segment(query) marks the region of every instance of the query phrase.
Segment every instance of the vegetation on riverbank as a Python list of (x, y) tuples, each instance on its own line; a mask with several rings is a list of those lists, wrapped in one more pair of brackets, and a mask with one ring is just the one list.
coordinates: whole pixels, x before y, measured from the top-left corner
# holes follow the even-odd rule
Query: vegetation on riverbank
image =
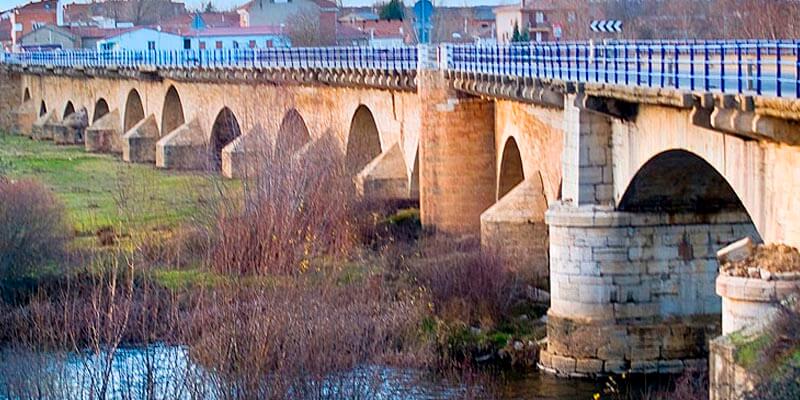
[[(5, 301), (0, 306), (0, 342), (18, 355), (41, 351), (111, 353), (123, 346), (171, 343), (186, 345), (192, 358), (217, 377), (213, 390), (244, 395), (232, 398), (281, 398), (302, 392), (304, 398), (325, 398), (318, 386), (335, 374), (371, 364), (401, 365), (438, 371), (470, 371), (479, 363), (530, 363), (535, 341), (544, 335), (543, 323), (537, 320), (544, 309), (526, 299), (526, 284), (492, 255), (479, 253), (476, 241), (431, 237), (421, 231), (417, 211), (383, 204), (366, 204), (353, 196), (351, 183), (333, 143), (320, 142), (299, 161), (277, 154), (265, 154), (264, 170), (245, 185), (204, 174), (159, 171), (150, 166), (122, 164), (112, 156), (87, 154), (77, 147), (63, 147), (0, 134), (0, 161), (10, 182), (35, 178), (53, 192), (53, 204), (63, 203), (73, 239), (66, 247), (67, 254), (45, 269), (36, 268), (22, 280), (2, 278)], [(466, 387), (465, 397), (489, 395), (484, 384), (476, 393)], [(102, 376), (108, 360), (89, 367)], [(97, 398), (103, 398), (104, 379), (97, 379)], [(379, 383), (371, 376), (358, 390)], [(45, 368), (34, 361), (30, 368)]]

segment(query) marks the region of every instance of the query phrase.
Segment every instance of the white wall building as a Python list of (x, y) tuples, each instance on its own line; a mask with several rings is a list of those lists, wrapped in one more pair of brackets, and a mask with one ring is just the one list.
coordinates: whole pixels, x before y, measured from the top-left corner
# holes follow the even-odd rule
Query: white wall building
[(104, 51), (125, 50), (141, 51), (148, 50), (183, 50), (187, 44), (182, 36), (174, 33), (162, 31), (155, 28), (145, 27), (137, 27), (122, 33), (99, 40), (97, 44), (98, 50)]

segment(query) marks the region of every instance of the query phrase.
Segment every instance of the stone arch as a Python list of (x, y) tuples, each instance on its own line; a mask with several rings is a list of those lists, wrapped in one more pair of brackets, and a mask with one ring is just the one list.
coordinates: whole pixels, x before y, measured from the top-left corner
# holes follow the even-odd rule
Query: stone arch
[(46, 104), (44, 100), (42, 100), (40, 105), (39, 114), (40, 117), (45, 115), (47, 112), (47, 108)]
[(501, 161), (498, 171), (497, 195), (497, 199), (500, 199), (525, 179), (521, 154), (517, 142), (513, 137), (509, 137), (507, 140), (502, 152)]
[(185, 123), (185, 118), (182, 103), (179, 95), (174, 85), (171, 85), (167, 91), (165, 98), (162, 112), (161, 131), (161, 136), (165, 136)]
[(357, 173), (382, 152), (379, 132), (372, 112), (363, 104), (358, 106), (351, 120), (351, 124), (347, 140), (345, 164), (348, 171), (353, 174)]
[(127, 97), (124, 115), (124, 132), (127, 132), (131, 129), (138, 123), (145, 118), (145, 114), (141, 97), (136, 89), (132, 89), (129, 93)]
[(280, 126), (275, 147), (280, 151), (284, 151), (290, 154), (294, 153), (307, 143), (311, 141), (311, 137), (307, 125), (301, 115), (296, 109), (292, 108), (285, 114)]
[(672, 213), (687, 212), (707, 214), (725, 211), (738, 211), (748, 213), (739, 197), (723, 175), (707, 161), (698, 155), (687, 150), (673, 149), (656, 154), (637, 171), (628, 185), (618, 205), (619, 211), (640, 212), (661, 212)]
[(222, 149), (241, 135), (240, 125), (236, 117), (228, 107), (224, 107), (217, 115), (211, 131), (211, 138), (209, 144), (210, 167), (214, 170), (220, 170), (222, 165)]
[(65, 106), (63, 114), (62, 119), (66, 119), (67, 117), (75, 112), (75, 109), (73, 103), (69, 100)]
[(26, 87), (24, 90), (23, 97), (23, 103), (27, 102), (27, 101), (31, 100), (31, 96), (29, 88)]
[(97, 100), (94, 108), (94, 112), (92, 120), (93, 124), (95, 122), (110, 112), (109, 106), (107, 102), (103, 97)]

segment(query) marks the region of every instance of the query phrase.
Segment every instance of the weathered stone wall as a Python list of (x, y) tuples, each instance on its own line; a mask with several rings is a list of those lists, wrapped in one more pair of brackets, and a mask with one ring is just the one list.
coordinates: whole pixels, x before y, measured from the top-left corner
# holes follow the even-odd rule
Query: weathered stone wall
[(542, 359), (544, 365), (565, 374), (615, 372), (629, 369), (636, 372), (651, 372), (679, 369), (681, 360), (704, 357), (707, 350), (705, 342), (719, 333), (720, 300), (713, 291), (717, 272), (716, 250), (741, 237), (756, 234), (746, 214), (729, 212), (712, 215), (682, 214), (624, 213), (598, 207), (554, 206), (548, 211), (547, 222), (550, 227), (551, 287), (551, 307), (548, 314), (548, 346)]
[(0, 68), (0, 130), (7, 132), (12, 131), (16, 124), (16, 120), (14, 112), (22, 105), (23, 93), (21, 75), (9, 72)]
[[(162, 127), (167, 94), (172, 86), (177, 91), (186, 122), (196, 120), (202, 137), (210, 139), (213, 124), (220, 111), (226, 107), (234, 113), (243, 135), (258, 129), (266, 133), (265, 137), (274, 142), (283, 119), (288, 111), (294, 109), (300, 114), (313, 139), (331, 134), (338, 139), (345, 150), (353, 116), (359, 105), (366, 106), (372, 114), (380, 137), (381, 148), (384, 152), (398, 142), (401, 146), (409, 182), (416, 157), (421, 122), (420, 103), (417, 93), (358, 87), (335, 87), (292, 85), (279, 85), (249, 82), (234, 83), (229, 81), (212, 82), (159, 80), (116, 79), (46, 75), (23, 75), (21, 85), (13, 92), (21, 98), (22, 89), (29, 88), (31, 99), (37, 110), (42, 102), (57, 116), (61, 116), (69, 101), (75, 108), (86, 107), (89, 115), (94, 115), (100, 98), (104, 100), (109, 110), (118, 110), (116, 131), (124, 135), (123, 128), (126, 115), (126, 102), (130, 92), (135, 89), (141, 99), (145, 117), (153, 116), (157, 141), (168, 134)], [(114, 128), (105, 121), (104, 131), (113, 132)]]
[(709, 367), (709, 396), (710, 400), (737, 400), (741, 398), (741, 394), (748, 390), (752, 389), (754, 381), (752, 376), (743, 366), (736, 364), (736, 347), (731, 341), (730, 336), (720, 336), (710, 342)]
[(461, 96), (449, 88), (446, 81), (440, 76), (438, 71), (423, 71), (418, 77), (419, 96), (424, 99), (422, 112), (425, 116), (422, 125), (420, 148), (420, 165), (421, 169), (420, 196), (422, 224), (430, 228), (449, 233), (478, 235), (480, 231), (480, 215), (495, 202), (496, 186), (494, 135), (494, 103), (489, 100)]

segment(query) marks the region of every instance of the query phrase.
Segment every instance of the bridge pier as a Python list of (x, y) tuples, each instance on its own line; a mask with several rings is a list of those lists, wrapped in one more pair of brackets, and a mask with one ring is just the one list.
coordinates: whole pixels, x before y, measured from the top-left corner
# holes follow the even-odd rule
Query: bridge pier
[(127, 162), (144, 163), (154, 163), (156, 160), (156, 144), (159, 139), (159, 132), (154, 115), (150, 116), (141, 120), (123, 135), (123, 160)]
[(39, 117), (33, 125), (31, 131), (31, 137), (35, 140), (52, 140), (52, 133), (47, 129), (47, 125), (55, 120), (55, 114), (52, 110)]
[(84, 143), (85, 132), (88, 125), (88, 115), (85, 108), (82, 108), (66, 116), (61, 122), (50, 125), (53, 133), (53, 140), (56, 144), (71, 145)]
[(33, 125), (37, 120), (38, 116), (36, 106), (32, 100), (28, 100), (13, 111), (11, 119), (13, 123), (12, 131), (17, 134), (26, 136), (30, 136)]
[(545, 216), (549, 227), (551, 307), (548, 313), (548, 340), (539, 362), (546, 369), (564, 375), (589, 375), (626, 372), (645, 373), (675, 373), (697, 365), (705, 365), (709, 340), (719, 334), (721, 303), (714, 292), (718, 266), (715, 251), (744, 236), (760, 238), (751, 219), (722, 178), (706, 163), (685, 153), (668, 152), (643, 168), (624, 193), (615, 193), (615, 169), (628, 155), (623, 144), (635, 132), (636, 115), (624, 119), (587, 109), (588, 102), (578, 96), (568, 96), (565, 107), (562, 201), (551, 206)]
[(492, 101), (459, 93), (449, 87), (448, 82), (439, 71), (422, 70), (418, 76), (418, 88), (420, 97), (425, 99), (422, 109), (422, 124), (420, 144), (420, 195), (421, 217), (424, 226), (443, 233), (479, 235), (480, 231), (480, 215), (496, 201), (495, 180), (494, 105)]
[(107, 152), (122, 153), (122, 136), (119, 132), (119, 126), (120, 116), (118, 108), (114, 110), (104, 115), (93, 123), (86, 129), (85, 144), (86, 151), (93, 152)]
[(616, 373), (628, 371), (646, 373), (676, 373), (688, 366), (705, 363), (708, 340), (719, 334), (721, 305), (714, 288), (717, 271), (716, 250), (741, 237), (758, 235), (746, 213), (733, 211), (710, 214), (630, 213), (594, 205), (576, 207), (562, 204), (551, 207), (546, 218), (550, 231), (550, 258), (551, 307), (548, 313), (548, 343), (539, 360), (543, 367), (564, 375)]
[(398, 200), (411, 198), (411, 191), (407, 174), (407, 169), (401, 148), (399, 143), (395, 143), (390, 149), (382, 153), (366, 165), (355, 177), (355, 184), (358, 195), (366, 198), (375, 199)]
[(155, 160), (157, 168), (162, 168), (186, 170), (196, 170), (205, 168), (209, 162), (208, 147), (205, 136), (197, 119), (193, 119), (177, 128), (156, 142), (156, 149)]

